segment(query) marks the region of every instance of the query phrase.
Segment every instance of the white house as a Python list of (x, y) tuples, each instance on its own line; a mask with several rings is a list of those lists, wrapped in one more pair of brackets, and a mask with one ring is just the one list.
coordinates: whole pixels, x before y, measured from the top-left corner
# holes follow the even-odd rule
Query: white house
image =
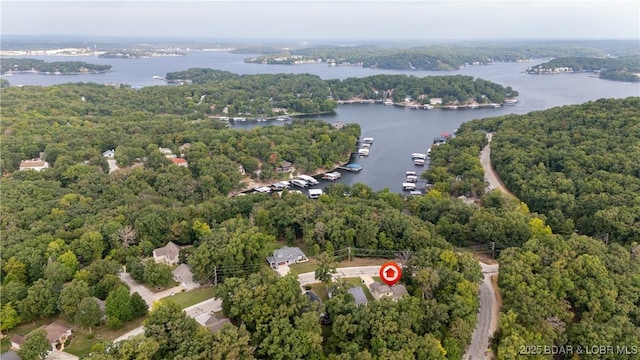
[(102, 155), (103, 157), (109, 159), (113, 159), (115, 156), (115, 151), (114, 149), (110, 149), (103, 152)]
[(46, 168), (49, 168), (49, 163), (40, 159), (33, 159), (31, 160), (27, 160), (21, 161), (19, 168), (19, 170), (31, 170), (40, 171)]

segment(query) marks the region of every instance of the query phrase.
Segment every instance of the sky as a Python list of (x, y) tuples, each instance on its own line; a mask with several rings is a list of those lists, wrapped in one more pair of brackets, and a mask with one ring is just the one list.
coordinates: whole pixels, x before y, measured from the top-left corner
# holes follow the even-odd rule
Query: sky
[(330, 39), (395, 40), (465, 40), (488, 39), (640, 39), (640, 1), (612, 0), (464, 0), (417, 0), (409, 1), (355, 0), (337, 1), (297, 0), (273, 1), (269, 0), (185, 1), (110, 1), (104, 0), (82, 1), (55, 1), (1, 0), (0, 5), (2, 35), (74, 35), (82, 37), (160, 37), (202, 39), (292, 39), (305, 40)]

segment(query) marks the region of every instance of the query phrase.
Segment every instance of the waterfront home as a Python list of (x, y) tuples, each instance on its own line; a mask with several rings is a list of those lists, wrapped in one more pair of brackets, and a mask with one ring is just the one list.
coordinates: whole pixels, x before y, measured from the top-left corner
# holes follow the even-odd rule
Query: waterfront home
[(431, 98), (430, 101), (430, 105), (441, 105), (443, 102), (442, 98)]
[(292, 170), (293, 169), (293, 165), (291, 162), (287, 161), (281, 161), (278, 168), (277, 167), (277, 171), (282, 172), (288, 172)]
[(29, 160), (25, 160), (21, 161), (19, 168), (19, 170), (23, 171), (24, 170), (31, 170), (40, 171), (46, 168), (49, 168), (49, 163), (40, 159), (41, 158), (37, 158), (35, 159)]
[(297, 247), (289, 247), (285, 246), (279, 249), (274, 250), (272, 255), (267, 257), (267, 261), (272, 268), (277, 270), (279, 266), (290, 265), (302, 262), (308, 261), (308, 259), (304, 253)]

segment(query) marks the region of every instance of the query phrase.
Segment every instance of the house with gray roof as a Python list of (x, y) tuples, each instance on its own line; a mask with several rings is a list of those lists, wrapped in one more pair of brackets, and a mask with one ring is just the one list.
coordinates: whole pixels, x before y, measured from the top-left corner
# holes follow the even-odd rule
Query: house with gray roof
[(192, 272), (190, 266), (187, 264), (180, 264), (177, 268), (172, 271), (173, 279), (180, 282), (183, 287), (187, 290), (191, 290), (199, 287), (201, 285), (194, 281)]
[(179, 259), (180, 247), (174, 243), (170, 241), (166, 246), (159, 248), (153, 250), (153, 258), (156, 263), (164, 263), (168, 265), (172, 265), (178, 263)]
[(274, 251), (273, 254), (267, 257), (267, 260), (272, 268), (277, 270), (279, 266), (296, 264), (296, 263), (309, 261), (304, 253), (297, 247), (288, 247), (286, 246)]
[(392, 298), (395, 302), (396, 301), (404, 296), (408, 295), (408, 292), (405, 286), (401, 284), (397, 284), (393, 286), (392, 285), (391, 289), (393, 293)]
[(368, 301), (364, 292), (362, 288), (360, 287), (353, 287), (347, 290), (349, 291), (347, 292), (354, 296), (356, 306), (365, 305), (366, 305)]
[(231, 323), (229, 319), (227, 318), (219, 318), (215, 315), (211, 315), (207, 321), (205, 322), (204, 326), (208, 328), (211, 332), (215, 332), (219, 331), (223, 328), (225, 324), (229, 324)]
[(387, 285), (383, 283), (379, 282), (373, 282), (373, 283), (369, 285), (369, 289), (373, 297), (377, 300), (378, 300), (383, 297), (392, 297), (393, 295), (392, 289)]

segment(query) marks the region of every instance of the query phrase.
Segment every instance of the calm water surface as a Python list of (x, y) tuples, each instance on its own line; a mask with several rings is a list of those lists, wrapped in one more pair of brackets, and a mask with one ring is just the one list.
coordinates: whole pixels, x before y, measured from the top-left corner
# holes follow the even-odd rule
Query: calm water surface
[[(458, 74), (480, 77), (507, 86), (511, 86), (519, 92), (520, 104), (494, 109), (460, 110), (413, 110), (377, 104), (356, 104), (339, 106), (336, 114), (313, 117), (331, 122), (357, 123), (361, 125), (363, 137), (374, 137), (375, 142), (368, 157), (356, 160), (364, 167), (360, 173), (344, 173), (340, 181), (349, 184), (364, 182), (375, 190), (386, 188), (400, 193), (405, 171), (411, 170), (421, 172), (425, 167), (414, 167), (409, 154), (416, 152), (425, 152), (431, 145), (433, 138), (444, 132), (451, 132), (464, 122), (474, 119), (510, 114), (523, 114), (531, 111), (547, 109), (552, 107), (580, 103), (601, 98), (621, 98), (631, 96), (640, 96), (640, 84), (609, 81), (591, 77), (587, 74), (531, 75), (523, 73), (527, 68), (538, 63), (500, 63), (483, 66), (472, 66), (453, 72), (379, 70), (348, 66), (330, 67), (325, 64), (292, 65), (276, 65), (246, 64), (242, 60), (251, 55), (214, 52), (190, 52), (184, 57), (157, 57), (142, 59), (103, 59), (95, 57), (56, 57), (46, 56), (32, 57), (48, 61), (83, 61), (91, 63), (112, 65), (114, 71), (103, 74), (81, 75), (49, 75), (17, 74), (5, 78), (15, 85), (49, 85), (71, 82), (94, 82), (99, 83), (116, 82), (139, 86), (163, 85), (163, 81), (152, 79), (155, 75), (164, 76), (168, 72), (185, 70), (190, 68), (203, 67), (228, 71), (239, 74), (278, 73), (313, 73), (324, 79), (341, 79), (379, 74), (409, 74), (421, 77), (426, 76)], [(281, 125), (281, 123), (265, 123), (247, 122), (234, 124), (234, 128), (247, 129), (257, 126)]]

